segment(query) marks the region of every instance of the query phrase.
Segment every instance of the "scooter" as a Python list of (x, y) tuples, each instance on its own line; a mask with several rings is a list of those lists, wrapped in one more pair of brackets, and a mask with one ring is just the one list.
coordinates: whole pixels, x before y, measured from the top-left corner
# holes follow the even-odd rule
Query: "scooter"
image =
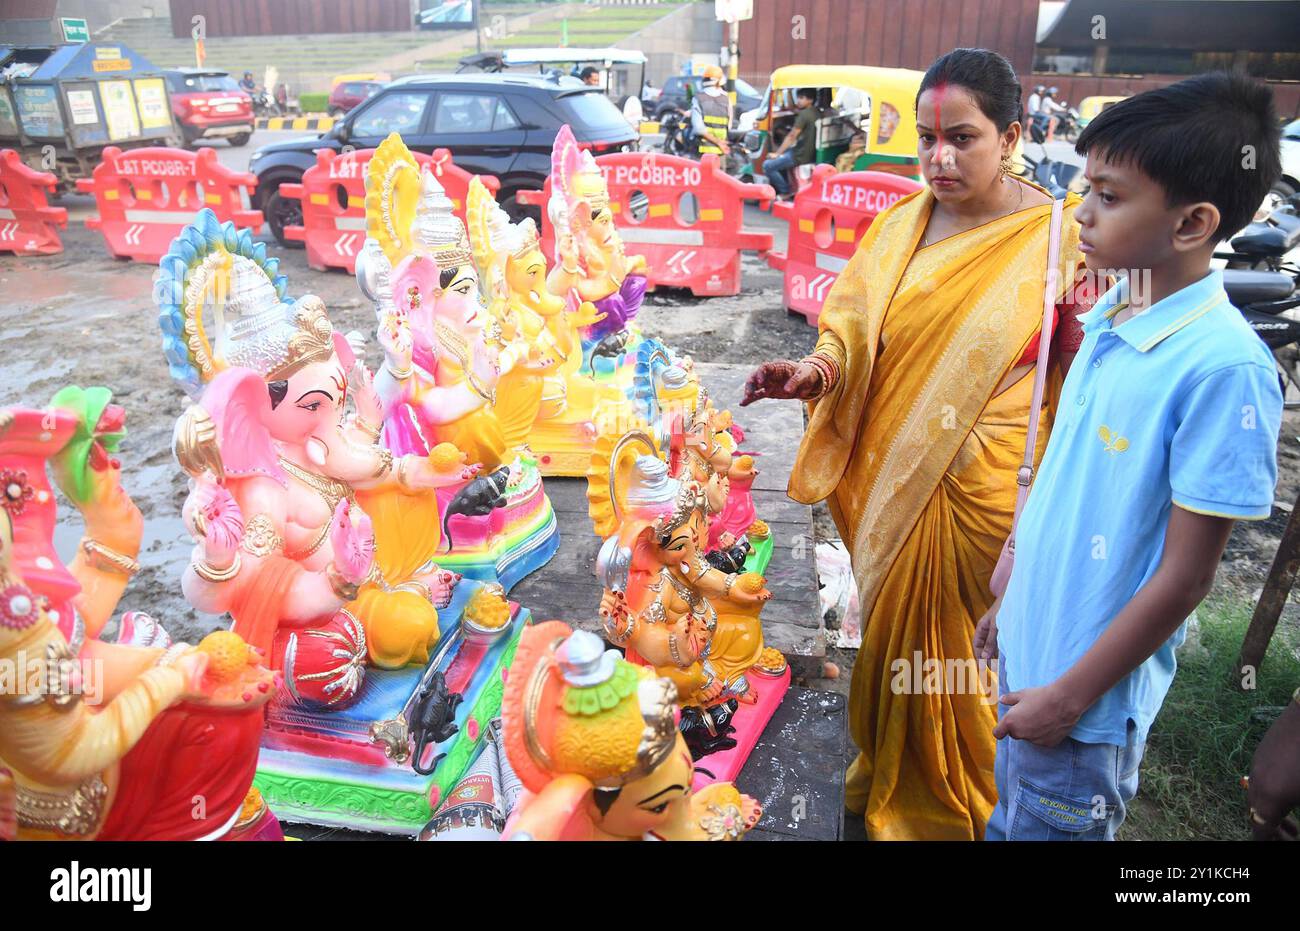
[(1278, 209), (1264, 221), (1255, 222), (1229, 241), (1229, 254), (1215, 253), (1222, 258), (1229, 258), (1229, 266), (1223, 270), (1223, 284), (1230, 300), (1273, 353), (1277, 365), (1285, 406), (1289, 409), (1300, 408), (1300, 311), (1300, 267), (1287, 260), (1286, 255), (1300, 244), (1300, 218)]
[(1081, 166), (1049, 159), (1040, 140), (1041, 157), (1037, 160), (1022, 152), (1022, 159), (1026, 165), (1026, 176), (1045, 189), (1054, 197), (1059, 198), (1064, 196), (1081, 171)]

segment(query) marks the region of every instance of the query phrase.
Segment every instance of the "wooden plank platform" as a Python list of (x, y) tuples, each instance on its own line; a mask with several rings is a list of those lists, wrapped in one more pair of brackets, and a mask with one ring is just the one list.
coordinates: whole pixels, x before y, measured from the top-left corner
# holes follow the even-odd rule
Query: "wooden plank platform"
[[(753, 487), (758, 516), (771, 526), (775, 543), (773, 557), (766, 575), (773, 597), (762, 613), (765, 641), (787, 655), (797, 674), (817, 673), (811, 668), (825, 653), (825, 630), (820, 616), (811, 509), (790, 500), (784, 492), (804, 425), (800, 406), (788, 403), (769, 403), (741, 410), (738, 405), (749, 369), (744, 366), (696, 363), (696, 367), (717, 406), (731, 409), (736, 422), (746, 431), (741, 450), (754, 453), (759, 474)], [(593, 531), (587, 508), (585, 479), (547, 478), (544, 483), (559, 522), (561, 541), (559, 551), (549, 564), (514, 586), (509, 597), (529, 608), (536, 620), (560, 619), (582, 629), (600, 633), (598, 609), (602, 588), (594, 575), (595, 559), (600, 543)]]

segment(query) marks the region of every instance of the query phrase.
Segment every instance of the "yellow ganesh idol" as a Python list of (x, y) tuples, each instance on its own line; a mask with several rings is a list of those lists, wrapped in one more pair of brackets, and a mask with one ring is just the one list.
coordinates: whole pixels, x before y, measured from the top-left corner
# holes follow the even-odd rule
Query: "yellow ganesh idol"
[(544, 475), (579, 476), (585, 474), (597, 428), (598, 408), (607, 411), (622, 402), (619, 393), (578, 372), (582, 365), (581, 329), (604, 319), (591, 303), (553, 294), (546, 288), (547, 267), (535, 224), (530, 218), (514, 225), (478, 178), (471, 180), (467, 197), (467, 223), (470, 243), (489, 312), (511, 344), (512, 358), (521, 359), (499, 377), (499, 397), (519, 398), (517, 407), (533, 418), (528, 425), (528, 444), (537, 457)]
[(692, 793), (693, 762), (676, 724), (675, 685), (607, 651), (594, 633), (574, 632), (563, 622), (551, 621), (528, 628), (521, 638), (507, 682), (502, 708), (505, 747), (509, 762), (526, 790), (508, 821), (503, 837), (514, 840), (738, 840), (758, 822), (762, 809), (728, 783), (716, 783)]

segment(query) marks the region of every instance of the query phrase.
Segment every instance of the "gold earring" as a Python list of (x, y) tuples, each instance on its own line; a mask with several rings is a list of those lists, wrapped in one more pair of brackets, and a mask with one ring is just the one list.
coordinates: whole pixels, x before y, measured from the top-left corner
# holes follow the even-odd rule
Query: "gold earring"
[(1011, 157), (1009, 153), (1003, 155), (1000, 164), (1000, 175), (1005, 178), (1013, 170), (1013, 165)]

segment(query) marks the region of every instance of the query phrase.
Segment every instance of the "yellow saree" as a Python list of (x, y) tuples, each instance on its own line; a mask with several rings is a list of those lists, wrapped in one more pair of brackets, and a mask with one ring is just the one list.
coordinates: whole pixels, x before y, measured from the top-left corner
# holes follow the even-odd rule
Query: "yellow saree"
[[(974, 626), (993, 600), (987, 585), (1013, 518), (1016, 471), (1024, 449), (1033, 373), (994, 395), (1040, 328), (1050, 205), (1033, 206), (918, 250), (934, 201), (926, 188), (878, 216), (832, 290), (820, 315), (818, 349), (839, 359), (843, 374), (833, 391), (814, 404), (788, 489), (792, 498), (808, 503), (826, 499), (851, 557), (861, 605), (863, 638), (851, 685), (850, 727), (861, 753), (848, 772), (847, 803), (863, 815), (871, 839), (979, 839), (996, 798), (993, 774), (996, 690), (976, 666), (971, 643)], [(1062, 282), (1072, 282), (1080, 260), (1073, 196), (1066, 201), (1061, 254)], [(1045, 403), (1038, 444), (1040, 457), (1051, 423), (1051, 407)]]

